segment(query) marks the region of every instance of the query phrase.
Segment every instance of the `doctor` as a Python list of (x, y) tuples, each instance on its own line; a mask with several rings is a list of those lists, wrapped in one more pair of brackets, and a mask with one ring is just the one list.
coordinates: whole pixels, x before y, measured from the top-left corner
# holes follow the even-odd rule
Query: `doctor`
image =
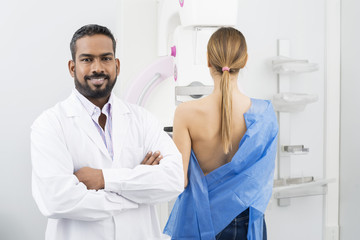
[(33, 196), (40, 210), (48, 219), (46, 234), (46, 240), (77, 240), (82, 239), (91, 240), (162, 239), (154, 204), (175, 198), (184, 188), (184, 180), (181, 156), (173, 142), (161, 128), (156, 119), (149, 113), (140, 107), (123, 102), (112, 93), (119, 72), (120, 62), (115, 56), (116, 43), (112, 34), (106, 27), (95, 25), (86, 25), (75, 32), (70, 44), (72, 59), (68, 64), (70, 73), (75, 83), (75, 88), (69, 98), (42, 113), (32, 125), (31, 140), (32, 175), (32, 188)]

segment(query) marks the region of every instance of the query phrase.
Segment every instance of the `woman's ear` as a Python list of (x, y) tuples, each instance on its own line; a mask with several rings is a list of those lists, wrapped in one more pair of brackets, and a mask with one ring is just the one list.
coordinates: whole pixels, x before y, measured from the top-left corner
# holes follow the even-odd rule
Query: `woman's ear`
[(209, 57), (207, 52), (206, 56), (207, 54), (207, 65), (209, 68), (212, 67), (209, 61)]
[(245, 67), (247, 63), (248, 59), (248, 54), (246, 54), (245, 61), (244, 62), (244, 66), (242, 67)]

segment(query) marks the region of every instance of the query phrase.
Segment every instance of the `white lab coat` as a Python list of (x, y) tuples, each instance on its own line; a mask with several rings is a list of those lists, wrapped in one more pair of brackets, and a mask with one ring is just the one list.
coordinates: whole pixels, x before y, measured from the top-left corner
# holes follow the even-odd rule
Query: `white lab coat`
[[(32, 188), (33, 196), (41, 212), (49, 218), (46, 233), (46, 240), (96, 240), (105, 239), (130, 240), (161, 239), (161, 233), (154, 204), (172, 199), (183, 191), (183, 172), (181, 155), (169, 136), (163, 131), (155, 118), (145, 110), (137, 106), (125, 103), (114, 96), (112, 107), (112, 138), (114, 150), (114, 156), (112, 160), (101, 137), (88, 113), (73, 93), (69, 98), (46, 111), (37, 118), (32, 126), (31, 139), (32, 177)], [(87, 189), (83, 183), (79, 182), (74, 172), (85, 166), (102, 169), (105, 181), (105, 189), (97, 191)], [(163, 158), (158, 166), (139, 165), (147, 152), (158, 150), (163, 154)]]

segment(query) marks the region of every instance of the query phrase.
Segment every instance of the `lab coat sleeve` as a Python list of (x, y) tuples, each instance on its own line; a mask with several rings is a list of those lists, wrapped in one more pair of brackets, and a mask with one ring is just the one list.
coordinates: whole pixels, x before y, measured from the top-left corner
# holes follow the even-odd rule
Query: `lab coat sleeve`
[(32, 194), (42, 214), (50, 218), (66, 218), (87, 221), (94, 221), (108, 218), (121, 212), (126, 209), (137, 208), (138, 204), (128, 200), (123, 197), (116, 194), (103, 191), (88, 190), (84, 184), (79, 182), (77, 178), (74, 174), (74, 166), (63, 135), (61, 125), (55, 114), (50, 111), (43, 113), (32, 125), (31, 138), (32, 179)]
[(181, 155), (171, 138), (165, 133), (155, 117), (147, 111), (143, 111), (142, 126), (144, 137), (144, 150), (153, 152), (158, 150), (163, 155), (163, 159), (161, 160), (159, 165), (138, 165), (134, 168), (103, 169), (105, 184), (105, 190), (115, 192), (124, 197), (139, 204), (145, 203), (150, 204), (154, 204), (160, 202), (168, 201), (177, 197), (184, 189), (184, 176)]

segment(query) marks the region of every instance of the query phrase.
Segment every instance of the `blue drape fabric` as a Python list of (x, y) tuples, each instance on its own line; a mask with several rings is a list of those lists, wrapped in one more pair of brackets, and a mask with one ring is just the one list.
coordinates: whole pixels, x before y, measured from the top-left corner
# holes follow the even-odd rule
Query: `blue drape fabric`
[(252, 240), (262, 240), (263, 228), (263, 217), (272, 193), (273, 181), (277, 143), (278, 123), (271, 102), (267, 100), (251, 99), (251, 107), (244, 115), (247, 129), (231, 162), (216, 169), (205, 176), (197, 161), (195, 154), (191, 151), (188, 173), (189, 183), (186, 189), (177, 199), (163, 233), (170, 235), (172, 239), (183, 240), (197, 239), (206, 240), (213, 240), (218, 233), (222, 230), (240, 213), (249, 208), (249, 222), (247, 239)]

